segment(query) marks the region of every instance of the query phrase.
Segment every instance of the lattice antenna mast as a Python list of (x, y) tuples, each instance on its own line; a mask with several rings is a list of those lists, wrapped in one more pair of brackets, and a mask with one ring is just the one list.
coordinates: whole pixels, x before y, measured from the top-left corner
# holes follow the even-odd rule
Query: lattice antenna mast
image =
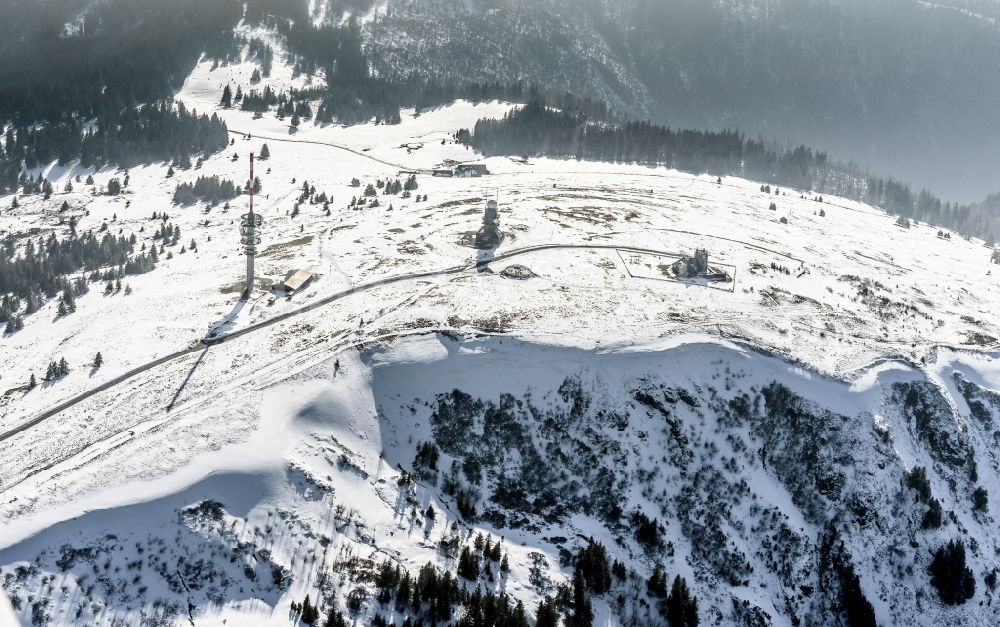
[(253, 170), (254, 155), (250, 152), (250, 178), (248, 183), (249, 199), (249, 213), (241, 215), (241, 240), (247, 259), (247, 270), (246, 287), (242, 297), (244, 300), (249, 299), (253, 289), (254, 281), (254, 258), (261, 240), (257, 234), (257, 230), (262, 224), (262, 216), (254, 213), (253, 200), (255, 182)]

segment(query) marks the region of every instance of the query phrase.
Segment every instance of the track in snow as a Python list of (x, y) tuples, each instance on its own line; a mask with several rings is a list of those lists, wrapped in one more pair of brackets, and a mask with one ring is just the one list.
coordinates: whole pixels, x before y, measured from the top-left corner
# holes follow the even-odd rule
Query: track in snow
[(355, 150), (344, 145), (331, 142), (325, 142), (314, 140), (305, 140), (277, 137), (270, 135), (248, 133), (243, 131), (233, 129), (229, 129), (230, 134), (266, 140), (276, 142), (316, 145), (328, 147), (344, 151), (376, 162), (380, 164), (403, 170), (419, 172), (426, 172), (426, 170), (420, 169), (414, 170), (403, 165), (383, 160), (372, 156), (362, 151)]

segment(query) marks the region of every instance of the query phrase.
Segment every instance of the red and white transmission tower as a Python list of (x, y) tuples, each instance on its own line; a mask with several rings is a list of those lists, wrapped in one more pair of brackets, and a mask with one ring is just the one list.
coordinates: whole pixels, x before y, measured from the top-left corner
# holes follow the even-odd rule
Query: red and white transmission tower
[(250, 177), (247, 185), (250, 199), (249, 204), (249, 213), (241, 215), (241, 240), (247, 259), (247, 270), (246, 287), (241, 298), (248, 300), (253, 290), (254, 280), (254, 260), (257, 250), (257, 246), (261, 241), (256, 231), (262, 224), (262, 216), (253, 212), (253, 198), (255, 182), (253, 170), (253, 164), (254, 160), (253, 153), (250, 153)]

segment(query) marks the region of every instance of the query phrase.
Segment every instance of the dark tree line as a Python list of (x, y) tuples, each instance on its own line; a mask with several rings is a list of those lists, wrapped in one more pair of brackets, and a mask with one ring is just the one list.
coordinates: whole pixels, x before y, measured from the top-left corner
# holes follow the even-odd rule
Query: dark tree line
[(109, 118), (98, 118), (95, 125), (86, 129), (76, 120), (36, 127), (8, 127), (0, 153), (0, 191), (11, 192), (24, 183), (22, 167), (31, 168), (57, 160), (63, 165), (79, 158), (85, 167), (101, 167), (108, 164), (115, 164), (126, 168), (137, 164), (158, 161), (171, 161), (182, 167), (190, 167), (191, 156), (213, 153), (228, 145), (228, 131), (225, 124), (216, 116), (198, 115), (189, 111), (182, 105), (175, 106), (168, 103), (157, 103), (119, 111)]
[[(382, 607), (392, 607), (397, 612), (407, 616), (409, 620), (418, 622), (423, 619), (433, 624), (454, 620), (457, 608), (461, 608), (461, 616), (455, 624), (459, 627), (529, 627), (523, 605), (519, 602), (512, 602), (508, 595), (487, 590), (483, 591), (479, 585), (471, 592), (460, 586), (457, 578), (448, 572), (441, 572), (430, 563), (425, 564), (416, 576), (386, 560), (380, 567), (375, 577), (376, 599)], [(387, 625), (380, 612), (372, 621), (372, 625)]]
[(738, 176), (794, 188), (844, 196), (876, 205), (893, 214), (925, 221), (955, 230), (964, 235), (981, 237), (991, 244), (1000, 234), (1000, 210), (985, 206), (959, 206), (944, 202), (929, 192), (914, 193), (909, 186), (894, 180), (872, 176), (856, 168), (831, 162), (826, 153), (803, 146), (785, 150), (761, 139), (750, 139), (738, 131), (719, 131), (677, 130), (644, 122), (611, 123), (594, 121), (580, 112), (552, 110), (541, 100), (535, 100), (499, 119), (480, 119), (472, 131), (459, 131), (458, 138), (487, 156), (502, 155), (547, 156), (664, 166), (690, 172)]

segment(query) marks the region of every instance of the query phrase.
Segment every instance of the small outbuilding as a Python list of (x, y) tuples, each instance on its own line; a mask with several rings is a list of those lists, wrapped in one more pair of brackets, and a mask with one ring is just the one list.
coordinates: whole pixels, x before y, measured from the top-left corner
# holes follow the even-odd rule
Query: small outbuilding
[(305, 270), (297, 270), (289, 273), (284, 280), (275, 282), (272, 286), (272, 291), (282, 292), (286, 294), (290, 294), (301, 290), (308, 286), (314, 278), (313, 274)]

